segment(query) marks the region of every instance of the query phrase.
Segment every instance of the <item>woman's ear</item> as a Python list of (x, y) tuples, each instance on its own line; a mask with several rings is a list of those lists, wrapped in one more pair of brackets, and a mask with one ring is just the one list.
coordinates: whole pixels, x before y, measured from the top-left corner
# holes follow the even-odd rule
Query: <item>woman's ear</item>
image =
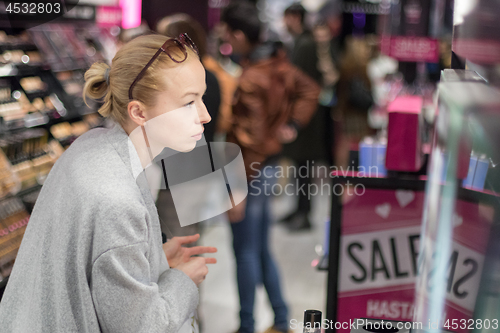
[(140, 102), (136, 100), (132, 100), (134, 101), (129, 102), (128, 107), (127, 106), (129, 116), (132, 121), (136, 124), (143, 127), (146, 122), (145, 110), (145, 106)]

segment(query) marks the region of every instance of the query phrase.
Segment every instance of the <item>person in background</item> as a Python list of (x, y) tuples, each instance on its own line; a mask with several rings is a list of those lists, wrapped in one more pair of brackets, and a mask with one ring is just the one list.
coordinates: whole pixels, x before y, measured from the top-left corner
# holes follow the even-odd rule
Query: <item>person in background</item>
[(280, 153), (283, 142), (290, 142), (296, 138), (296, 130), (306, 126), (315, 111), (320, 88), (314, 81), (288, 61), (284, 52), (276, 49), (276, 43), (260, 43), (261, 24), (256, 7), (252, 3), (243, 1), (233, 1), (224, 10), (221, 16), (224, 33), (223, 39), (231, 45), (234, 52), (240, 55), (243, 70), (234, 99), (232, 125), (227, 135), (227, 141), (238, 144), (241, 148), (249, 184), (249, 192), (246, 200), (228, 212), (233, 236), (233, 244), (237, 267), (237, 279), (240, 302), (240, 324), (239, 333), (254, 333), (253, 311), (257, 284), (263, 283), (275, 314), (274, 323), (266, 332), (271, 333), (288, 332), (288, 309), (283, 297), (278, 270), (270, 252), (269, 239), (269, 229), (272, 222), (270, 212), (270, 193), (267, 185), (273, 185), (273, 157)]
[[(337, 69), (338, 63), (338, 50), (326, 23), (316, 24), (313, 31), (308, 30), (305, 23), (307, 13), (304, 7), (299, 3), (294, 3), (284, 11), (284, 22), (288, 31), (294, 38), (294, 46), (290, 56), (292, 63), (303, 71), (318, 83), (322, 87), (322, 91), (316, 112), (308, 125), (299, 131), (297, 139), (291, 143), (284, 146), (283, 155), (295, 161), (298, 170), (314, 167), (314, 162), (320, 162), (332, 164), (333, 132), (333, 126), (330, 109), (335, 102), (335, 87), (339, 74)], [(311, 210), (311, 201), (306, 192), (299, 191), (297, 209), (282, 220), (291, 231), (307, 230), (311, 228), (311, 223), (308, 216)], [(309, 169), (305, 177), (298, 175), (297, 183), (299, 188), (308, 188), (313, 173)]]
[(335, 112), (334, 119), (340, 123), (341, 129), (340, 137), (336, 150), (336, 164), (340, 167), (346, 168), (349, 164), (349, 154), (351, 147), (356, 145), (361, 141), (363, 137), (372, 134), (373, 130), (371, 130), (368, 124), (368, 111), (374, 102), (371, 90), (371, 83), (367, 73), (367, 66), (370, 56), (370, 48), (364, 37), (353, 37), (346, 39), (346, 51), (341, 64), (340, 78), (337, 86), (338, 98), (338, 102)]

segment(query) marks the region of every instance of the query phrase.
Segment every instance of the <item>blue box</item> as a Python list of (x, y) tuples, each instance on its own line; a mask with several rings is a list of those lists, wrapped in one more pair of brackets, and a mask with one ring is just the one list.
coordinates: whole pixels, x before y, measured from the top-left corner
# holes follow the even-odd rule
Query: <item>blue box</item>
[(362, 141), (359, 145), (359, 166), (358, 168), (360, 172), (363, 171), (368, 176), (369, 171), (369, 167), (372, 166), (373, 156), (373, 143), (369, 141), (365, 140), (366, 141)]
[(476, 168), (472, 185), (472, 188), (476, 190), (483, 190), (487, 173), (489, 166), (489, 160), (484, 157), (482, 157), (477, 160), (477, 164)]
[(383, 144), (379, 143), (378, 143), (374, 145), (373, 154), (372, 158), (373, 158), (372, 166), (376, 167), (377, 174), (374, 176), (385, 177), (387, 174), (387, 170), (385, 166), (385, 163), (387, 146)]
[(477, 163), (477, 157), (475, 156), (471, 156), (469, 164), (469, 168), (468, 170), (467, 177), (463, 180), (462, 185), (465, 188), (471, 188), (473, 183), (475, 171), (476, 171)]

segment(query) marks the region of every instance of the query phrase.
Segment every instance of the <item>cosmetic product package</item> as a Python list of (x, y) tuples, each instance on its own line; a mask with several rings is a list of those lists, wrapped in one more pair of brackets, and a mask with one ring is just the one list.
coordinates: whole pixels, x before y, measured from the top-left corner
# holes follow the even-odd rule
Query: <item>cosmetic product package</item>
[(416, 172), (421, 168), (423, 161), (421, 149), (421, 129), (422, 115), (421, 111), (423, 102), (422, 96), (399, 96), (388, 107), (389, 119), (386, 158), (386, 166), (387, 170), (401, 171), (406, 172)]

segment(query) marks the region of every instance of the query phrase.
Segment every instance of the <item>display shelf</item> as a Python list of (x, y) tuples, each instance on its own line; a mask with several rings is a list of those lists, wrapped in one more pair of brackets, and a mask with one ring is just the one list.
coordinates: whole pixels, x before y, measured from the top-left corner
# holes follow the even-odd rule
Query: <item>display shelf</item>
[[(100, 104), (91, 101), (89, 106), (85, 105), (82, 97), (84, 84), (84, 74), (93, 63), (109, 61), (116, 51), (115, 45), (116, 37), (96, 26), (94, 22), (82, 20), (60, 20), (25, 30), (21, 28), (0, 30), (0, 134), (1, 156), (5, 155), (5, 170), (0, 169), (0, 182), (2, 198), (0, 202), (0, 215), (4, 218), (5, 212), (1, 203), (14, 197), (24, 208), (23, 218), (31, 213), (42, 187), (43, 182), (56, 160), (77, 137), (90, 129), (102, 126), (103, 118), (96, 112)], [(0, 219), (0, 254), (8, 251), (9, 259), (0, 258), (0, 299), (6, 285), (15, 257), (18, 246), (21, 242), (21, 228), (16, 229), (16, 235), (5, 231), (5, 219)], [(31, 142), (29, 134), (34, 131), (45, 131), (46, 135), (42, 140)], [(19, 244), (11, 244), (7, 238), (15, 236)], [(27, 219), (17, 226), (26, 227)], [(13, 157), (13, 163), (7, 156)], [(4, 148), (8, 151), (4, 154)]]
[(10, 51), (13, 50), (32, 51), (37, 51), (37, 47), (34, 43), (30, 43), (26, 42), (24, 43), (1, 43), (0, 46), (0, 52)]

